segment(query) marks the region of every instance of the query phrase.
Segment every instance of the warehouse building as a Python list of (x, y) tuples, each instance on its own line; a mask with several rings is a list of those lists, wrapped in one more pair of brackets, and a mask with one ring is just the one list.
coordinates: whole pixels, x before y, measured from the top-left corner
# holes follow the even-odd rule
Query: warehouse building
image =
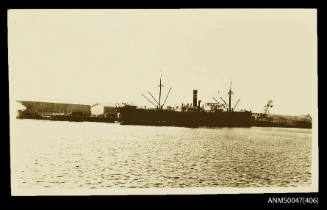
[(30, 113), (44, 115), (73, 115), (86, 116), (90, 116), (91, 114), (91, 109), (90, 105), (75, 104), (57, 103), (42, 102), (28, 101), (17, 101), (27, 108), (23, 111), (26, 113)]

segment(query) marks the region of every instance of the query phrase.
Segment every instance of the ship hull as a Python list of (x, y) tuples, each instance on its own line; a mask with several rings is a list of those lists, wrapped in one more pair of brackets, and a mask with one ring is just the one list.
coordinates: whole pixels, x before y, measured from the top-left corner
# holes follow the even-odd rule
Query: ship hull
[(167, 126), (196, 127), (203, 127), (201, 126), (210, 127), (251, 127), (253, 124), (253, 120), (251, 112), (202, 112), (198, 111), (194, 112), (182, 112), (163, 110), (157, 110), (135, 109), (122, 108), (119, 110), (120, 116), (119, 122), (124, 125), (144, 125)]

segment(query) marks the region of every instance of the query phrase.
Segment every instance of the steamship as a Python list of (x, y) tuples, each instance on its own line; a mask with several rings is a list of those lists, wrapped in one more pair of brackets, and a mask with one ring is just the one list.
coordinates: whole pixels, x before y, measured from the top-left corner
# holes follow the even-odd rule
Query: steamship
[(201, 106), (201, 101), (197, 99), (198, 90), (193, 90), (193, 104), (184, 104), (178, 109), (163, 109), (172, 88), (170, 88), (163, 103), (161, 103), (161, 92), (163, 87), (161, 78), (160, 76), (159, 91), (158, 101), (149, 91), (148, 93), (153, 100), (143, 94), (142, 95), (145, 99), (155, 107), (151, 109), (141, 108), (125, 104), (123, 107), (118, 107), (119, 119), (120, 124), (125, 125), (143, 125), (166, 126), (196, 127), (249, 127), (253, 125), (253, 119), (251, 111), (235, 111), (235, 108), (240, 100), (238, 100), (232, 108), (231, 100), (233, 92), (232, 93), (231, 84), (228, 93), (229, 98), (228, 103), (220, 96), (220, 101), (213, 97), (215, 101), (214, 103), (206, 103), (206, 105), (211, 106), (210, 110), (206, 110)]

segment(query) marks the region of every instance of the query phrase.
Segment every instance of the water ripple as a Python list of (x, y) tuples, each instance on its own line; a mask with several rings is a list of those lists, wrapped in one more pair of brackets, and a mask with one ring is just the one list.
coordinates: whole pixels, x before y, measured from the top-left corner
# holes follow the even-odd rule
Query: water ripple
[[(301, 129), (273, 128), (224, 128), (210, 129), (202, 128), (194, 129), (186, 128), (139, 126), (121, 126), (113, 124), (98, 123), (40, 122), (32, 121), (21, 121), (17, 123), (21, 138), (15, 139), (15, 145), (24, 145), (24, 147), (14, 148), (13, 158), (17, 163), (13, 169), (18, 174), (17, 180), (22, 188), (34, 187), (55, 188), (66, 187), (70, 188), (87, 187), (92, 189), (118, 187), (138, 188), (161, 187), (259, 187), (280, 186), (284, 187), (295, 186), (302, 186), (311, 184), (311, 130)], [(45, 132), (39, 133), (40, 128)]]

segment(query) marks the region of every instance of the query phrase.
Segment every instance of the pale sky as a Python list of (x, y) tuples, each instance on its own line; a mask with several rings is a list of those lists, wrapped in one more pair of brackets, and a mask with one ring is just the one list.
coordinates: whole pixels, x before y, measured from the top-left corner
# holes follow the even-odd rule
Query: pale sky
[(240, 98), (239, 108), (244, 108), (260, 113), (268, 99), (272, 99), (274, 104), (271, 113), (282, 114), (301, 114), (312, 113), (316, 99), (317, 47), (316, 10), (312, 9), (237, 10), (205, 9), (190, 10), (178, 9), (174, 10), (8, 10), (9, 84), (11, 100), (31, 100), (55, 102), (81, 103), (85, 104), (126, 102), (149, 107), (153, 106), (140, 95), (149, 91), (157, 97), (160, 73), (164, 84), (163, 101), (170, 86), (172, 89), (166, 105), (179, 105), (183, 103), (192, 103), (192, 89), (198, 89), (198, 97), (203, 103), (214, 102), (211, 98), (222, 96), (226, 101), (230, 79), (234, 93), (233, 98), (234, 103)]

